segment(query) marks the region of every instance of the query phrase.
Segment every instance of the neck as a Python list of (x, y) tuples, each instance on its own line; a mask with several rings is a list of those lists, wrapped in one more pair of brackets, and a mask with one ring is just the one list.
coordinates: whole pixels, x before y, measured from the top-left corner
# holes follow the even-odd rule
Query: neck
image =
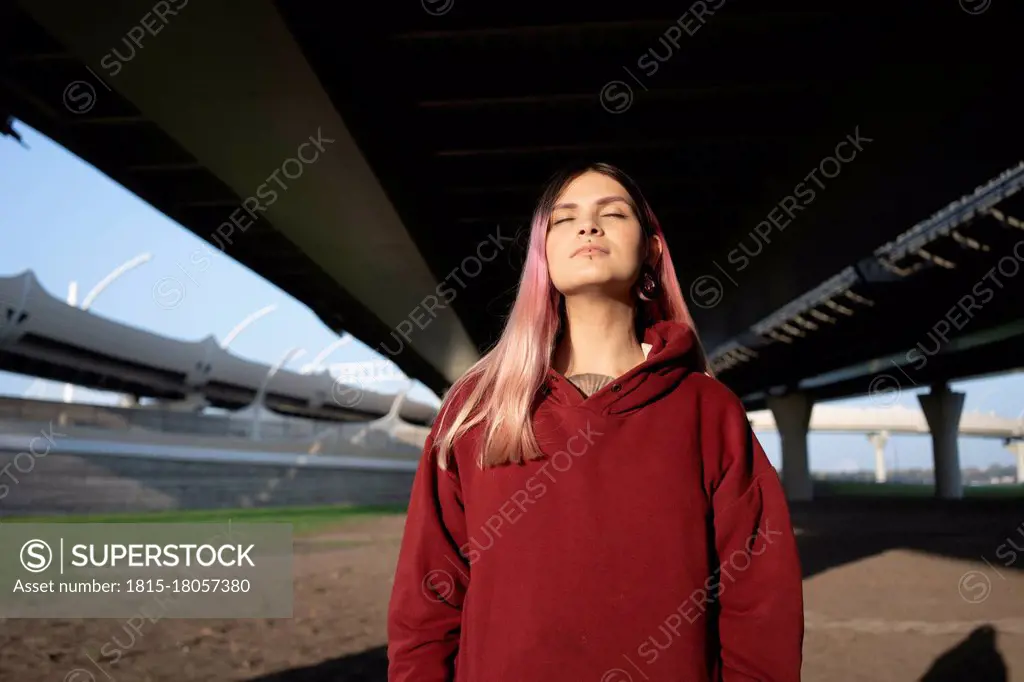
[(553, 368), (567, 376), (582, 374), (597, 374), (614, 377), (624, 373), (644, 361), (644, 354), (634, 329), (634, 309), (632, 304), (604, 297), (574, 296), (565, 299), (566, 317), (566, 328), (553, 359)]

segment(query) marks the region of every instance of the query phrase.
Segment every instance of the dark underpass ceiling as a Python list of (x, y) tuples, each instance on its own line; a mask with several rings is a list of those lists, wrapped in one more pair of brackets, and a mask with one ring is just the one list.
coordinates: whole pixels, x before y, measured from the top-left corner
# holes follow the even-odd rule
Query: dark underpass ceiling
[[(305, 2), (287, 2), (281, 10), (403, 212), (414, 236), (442, 277), (499, 225), (524, 229), (544, 178), (570, 158), (609, 160), (635, 175), (663, 223), (682, 284), (709, 350), (725, 346), (751, 326), (1024, 158), (1020, 119), (1006, 104), (1006, 92), (1020, 86), (1009, 5), (983, 5), (890, 3), (878, 13), (858, 3), (635, 3), (560, 9), (535, 3), (489, 6), (448, 3), (430, 6), (440, 15), (391, 9), (359, 21), (360, 30), (341, 43), (331, 40), (331, 24)], [(990, 251), (951, 254), (961, 268), (926, 272), (889, 287), (874, 282), (865, 289), (880, 305), (855, 319), (719, 371), (722, 379), (752, 402), (767, 388), (797, 388), (798, 380), (910, 348), (985, 271), (1023, 234), (989, 219), (971, 225)], [(470, 332), (482, 347), (495, 340), (515, 290), (516, 269), (492, 267), (455, 302)], [(1004, 369), (1020, 359), (1020, 340), (1011, 339), (994, 348), (936, 358), (913, 379), (923, 384), (947, 376)], [(998, 327), (1020, 316), (1019, 282), (977, 312), (962, 333)], [(809, 387), (819, 397), (865, 392), (878, 373), (861, 372)]]
[(868, 393), (891, 405), (902, 391), (915, 391), (952, 379), (989, 374), (1024, 366), (1024, 219), (1024, 168), (1024, 164), (893, 241), (751, 329), (716, 353), (718, 374), (744, 398), (749, 408), (764, 407), (766, 393), (801, 389), (820, 399)]
[[(983, 15), (969, 15), (954, 2), (932, 4), (927, 11), (892, 2), (884, 12), (865, 12), (862, 3), (773, 3), (729, 2), (699, 24), (684, 4), (627, 3), (560, 10), (540, 3), (506, 5), (455, 3), (443, 16), (430, 16), (418, 6), (375, 8), (348, 23), (359, 28), (337, 41), (336, 22), (313, 2), (283, 2), (280, 9), (402, 211), (412, 232), (442, 277), (498, 225), (524, 227), (545, 177), (571, 157), (611, 160), (636, 175), (664, 224), (683, 287), (719, 266), (732, 269), (737, 285), (715, 309), (695, 311), (709, 346), (715, 346), (1022, 158), (1019, 119), (1005, 103), (1006, 89), (1017, 81), (1006, 8), (994, 6)], [(481, 346), (494, 339), (514, 288), (516, 271), (496, 268), (455, 302)], [(802, 181), (817, 192), (788, 227), (769, 236), (771, 244), (742, 271), (726, 259), (743, 242), (753, 249), (751, 231)], [(846, 149), (838, 176), (828, 164), (817, 173), (823, 187), (805, 179), (842, 140), (859, 130), (864, 151)], [(613, 79), (632, 87), (632, 104), (616, 115), (604, 109), (621, 107), (626, 90), (619, 85), (603, 103), (598, 94)]]
[[(571, 159), (603, 160), (621, 165), (639, 181), (659, 216), (707, 348), (719, 348), (749, 331), (751, 326), (1024, 158), (1019, 111), (1009, 96), (1021, 86), (1017, 33), (1022, 8), (1011, 3), (895, 2), (876, 7), (852, 2), (727, 2), (578, 4), (441, 2), (342, 5), (282, 0), (276, 6), (390, 197), (437, 279), (442, 280), (492, 235), (523, 231), (546, 176)], [(789, 352), (767, 353), (722, 373), (723, 380), (745, 395), (908, 348), (983, 268), (984, 261), (971, 261), (970, 271), (908, 278), (877, 313), (829, 334), (813, 335)], [(267, 227), (234, 256), (308, 304), (334, 328), (345, 327), (370, 342), (386, 339), (389, 331), (357, 314), (357, 306)], [(484, 350), (496, 339), (515, 291), (523, 253), (515, 244), (459, 290), (452, 304), (477, 345)], [(101, 153), (137, 159), (174, 156), (155, 131), (135, 121), (130, 138), (112, 121), (102, 135), (133, 142)], [(217, 179), (197, 169), (158, 189), (139, 178), (117, 178), (161, 206), (175, 196), (213, 191)], [(35, 111), (19, 97), (16, 113), (66, 144), (100, 133), (69, 127), (66, 113)], [(977, 329), (1017, 319), (1019, 309), (1007, 295), (973, 318)], [(38, 61), (6, 70), (7, 94), (46, 75)], [(61, 50), (27, 28), (17, 37), (21, 45), (55, 53)], [(1006, 225), (981, 227), (999, 248), (1012, 245)], [(420, 364), (420, 376), (435, 388), (444, 383)], [(721, 284), (716, 294), (707, 288), (711, 276)], [(921, 323), (895, 332), (911, 318)], [(842, 390), (866, 391), (858, 382)]]

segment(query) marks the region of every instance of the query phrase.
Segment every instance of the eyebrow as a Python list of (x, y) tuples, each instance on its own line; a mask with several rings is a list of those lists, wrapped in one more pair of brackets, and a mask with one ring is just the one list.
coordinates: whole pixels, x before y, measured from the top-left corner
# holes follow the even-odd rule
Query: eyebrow
[[(595, 202), (599, 206), (620, 201), (624, 202), (628, 204), (630, 202), (627, 198), (617, 195), (607, 196), (600, 199)], [(578, 205), (574, 203), (561, 203), (554, 206), (552, 210), (565, 209), (574, 209), (578, 208)]]

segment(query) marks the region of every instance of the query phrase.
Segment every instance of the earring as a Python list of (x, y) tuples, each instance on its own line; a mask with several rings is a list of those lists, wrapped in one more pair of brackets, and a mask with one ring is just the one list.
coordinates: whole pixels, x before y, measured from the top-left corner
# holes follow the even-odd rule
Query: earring
[(644, 265), (642, 271), (638, 294), (641, 300), (649, 302), (661, 296), (661, 288), (650, 266)]

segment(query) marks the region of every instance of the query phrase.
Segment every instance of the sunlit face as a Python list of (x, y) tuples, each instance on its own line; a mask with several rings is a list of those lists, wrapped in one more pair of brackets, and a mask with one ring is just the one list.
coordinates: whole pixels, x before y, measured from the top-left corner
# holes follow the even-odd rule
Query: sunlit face
[(580, 176), (567, 185), (555, 202), (547, 234), (546, 253), (550, 276), (556, 289), (566, 296), (592, 291), (618, 297), (626, 295), (637, 279), (645, 253), (645, 240), (640, 223), (625, 188), (614, 179), (601, 173), (591, 171)]

